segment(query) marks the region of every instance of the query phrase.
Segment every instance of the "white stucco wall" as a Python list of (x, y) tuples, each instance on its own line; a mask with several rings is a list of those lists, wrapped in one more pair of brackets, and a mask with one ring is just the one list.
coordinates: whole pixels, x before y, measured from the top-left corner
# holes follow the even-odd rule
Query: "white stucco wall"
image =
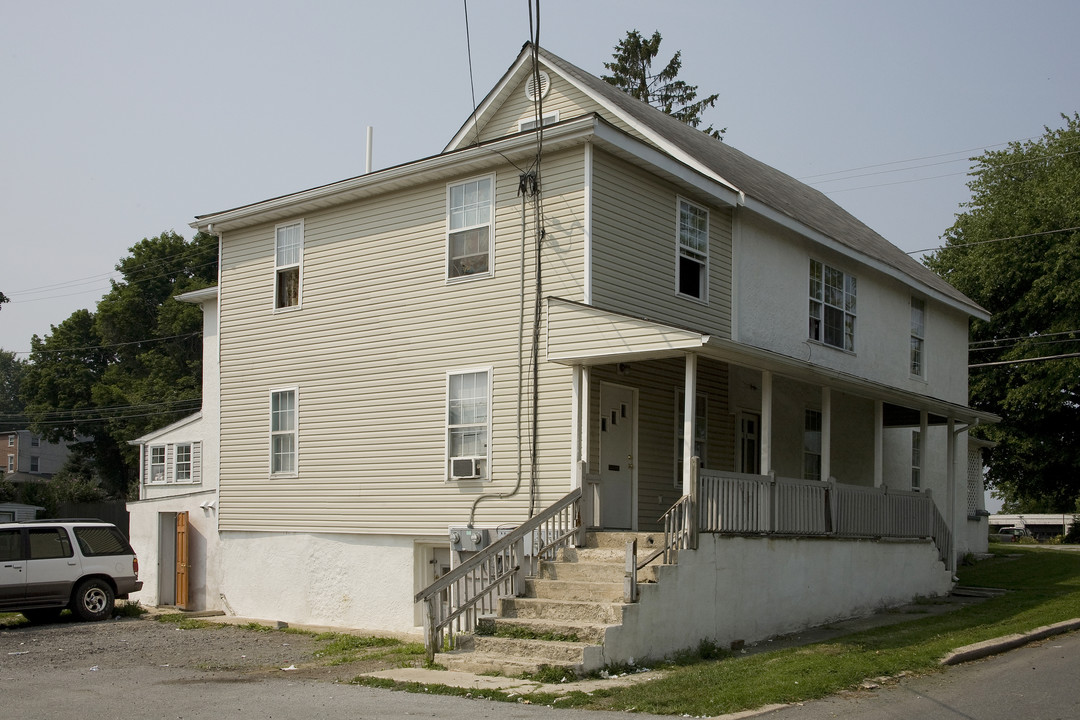
[(175, 573), (175, 567), (167, 560), (165, 568), (159, 552), (162, 541), (174, 543), (175, 529), (169, 538), (162, 538), (160, 527), (160, 513), (189, 512), (188, 538), (189, 546), (189, 610), (209, 610), (220, 609), (220, 544), (218, 538), (216, 511), (211, 507), (199, 507), (217, 498), (216, 490), (211, 490), (128, 503), (130, 542), (140, 561), (139, 577), (143, 582), (143, 589), (129, 598), (148, 606), (160, 605), (160, 582), (164, 573), (170, 583), (168, 576)]
[(951, 589), (951, 577), (940, 560), (935, 546), (930, 541), (896, 542), (856, 540), (732, 537), (702, 533), (697, 551), (681, 551), (678, 565), (660, 569), (659, 583), (642, 585), (639, 602), (626, 608), (623, 625), (608, 630), (604, 646), (604, 662), (624, 662), (630, 658), (659, 658), (681, 649), (693, 647), (702, 639), (709, 639), (724, 647), (737, 640), (752, 642), (905, 603), (918, 596), (941, 596)]
[(223, 608), (229, 614), (257, 619), (413, 634), (420, 632), (414, 621), (415, 559), (418, 552), (416, 538), (382, 535), (243, 532), (225, 531), (222, 535), (222, 576)]
[[(830, 251), (749, 212), (741, 212), (735, 251), (735, 340), (906, 390), (962, 404), (967, 403), (967, 355), (968, 327), (966, 314), (932, 300), (898, 280), (874, 270), (851, 257)], [(858, 281), (855, 350), (852, 354), (808, 339), (808, 276), (810, 259), (815, 259), (854, 276)], [(910, 303), (913, 293), (926, 300), (925, 344), (927, 369), (925, 379), (910, 377)]]

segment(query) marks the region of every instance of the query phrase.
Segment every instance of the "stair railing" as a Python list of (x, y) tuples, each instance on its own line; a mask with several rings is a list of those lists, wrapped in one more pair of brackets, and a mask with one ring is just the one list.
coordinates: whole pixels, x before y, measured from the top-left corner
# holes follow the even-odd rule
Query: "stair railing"
[(456, 647), (456, 634), (472, 632), (480, 615), (496, 612), (499, 596), (515, 596), (524, 591), (524, 578), (535, 575), (540, 559), (554, 559), (559, 549), (572, 545), (581, 545), (584, 539), (581, 512), (581, 489), (577, 488), (509, 533), (487, 546), (418, 593), (413, 601), (424, 603), (424, 630), (427, 659), (432, 662), (435, 652)]

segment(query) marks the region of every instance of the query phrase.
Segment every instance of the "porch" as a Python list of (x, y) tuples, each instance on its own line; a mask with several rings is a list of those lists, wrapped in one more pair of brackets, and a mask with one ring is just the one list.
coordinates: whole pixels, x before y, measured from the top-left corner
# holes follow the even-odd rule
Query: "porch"
[[(507, 645), (472, 638), (480, 623), (493, 632), (504, 622), (526, 636), (574, 638), (572, 647), (551, 645), (550, 639), (514, 643), (522, 655), (579, 657), (585, 671), (632, 657), (658, 657), (705, 639), (726, 643), (738, 639), (750, 641), (906, 602), (915, 596), (947, 593), (953, 576), (944, 562), (950, 542), (949, 530), (930, 496), (922, 493), (705, 470), (699, 470), (696, 457), (690, 464), (693, 491), (676, 502), (663, 517), (664, 533), (625, 534), (585, 532), (596, 504), (578, 488), (418, 593), (414, 600), (424, 606), (425, 639), (429, 654), (459, 647), (458, 636), (467, 636), (469, 649)], [(486, 661), (473, 652), (462, 662), (460, 652), (450, 658), (476, 669)], [(562, 568), (587, 556), (594, 565), (585, 573)], [(542, 577), (543, 594), (537, 596), (538, 578)]]

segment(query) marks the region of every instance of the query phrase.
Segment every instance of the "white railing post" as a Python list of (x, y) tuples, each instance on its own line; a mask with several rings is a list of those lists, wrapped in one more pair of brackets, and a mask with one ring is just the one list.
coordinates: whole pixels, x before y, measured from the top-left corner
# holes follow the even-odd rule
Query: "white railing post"
[(626, 543), (626, 559), (624, 579), (624, 602), (629, 603), (635, 603), (637, 599), (637, 562), (636, 555), (637, 541), (634, 539)]
[(687, 523), (686, 530), (688, 536), (686, 541), (688, 549), (697, 549), (698, 545), (699, 510), (700, 506), (698, 501), (699, 495), (700, 473), (700, 460), (699, 456), (692, 456), (691, 461), (691, 477), (689, 499), (689, 506), (687, 510)]

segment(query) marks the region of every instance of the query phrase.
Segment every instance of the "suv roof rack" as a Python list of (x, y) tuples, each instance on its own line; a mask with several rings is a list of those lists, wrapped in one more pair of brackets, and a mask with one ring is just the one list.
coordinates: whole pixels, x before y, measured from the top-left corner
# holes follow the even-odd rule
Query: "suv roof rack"
[(44, 524), (53, 523), (71, 523), (75, 522), (84, 523), (100, 523), (111, 524), (106, 521), (96, 518), (46, 518), (48, 519), (24, 520), (17, 521), (21, 524), (31, 524), (40, 523)]

